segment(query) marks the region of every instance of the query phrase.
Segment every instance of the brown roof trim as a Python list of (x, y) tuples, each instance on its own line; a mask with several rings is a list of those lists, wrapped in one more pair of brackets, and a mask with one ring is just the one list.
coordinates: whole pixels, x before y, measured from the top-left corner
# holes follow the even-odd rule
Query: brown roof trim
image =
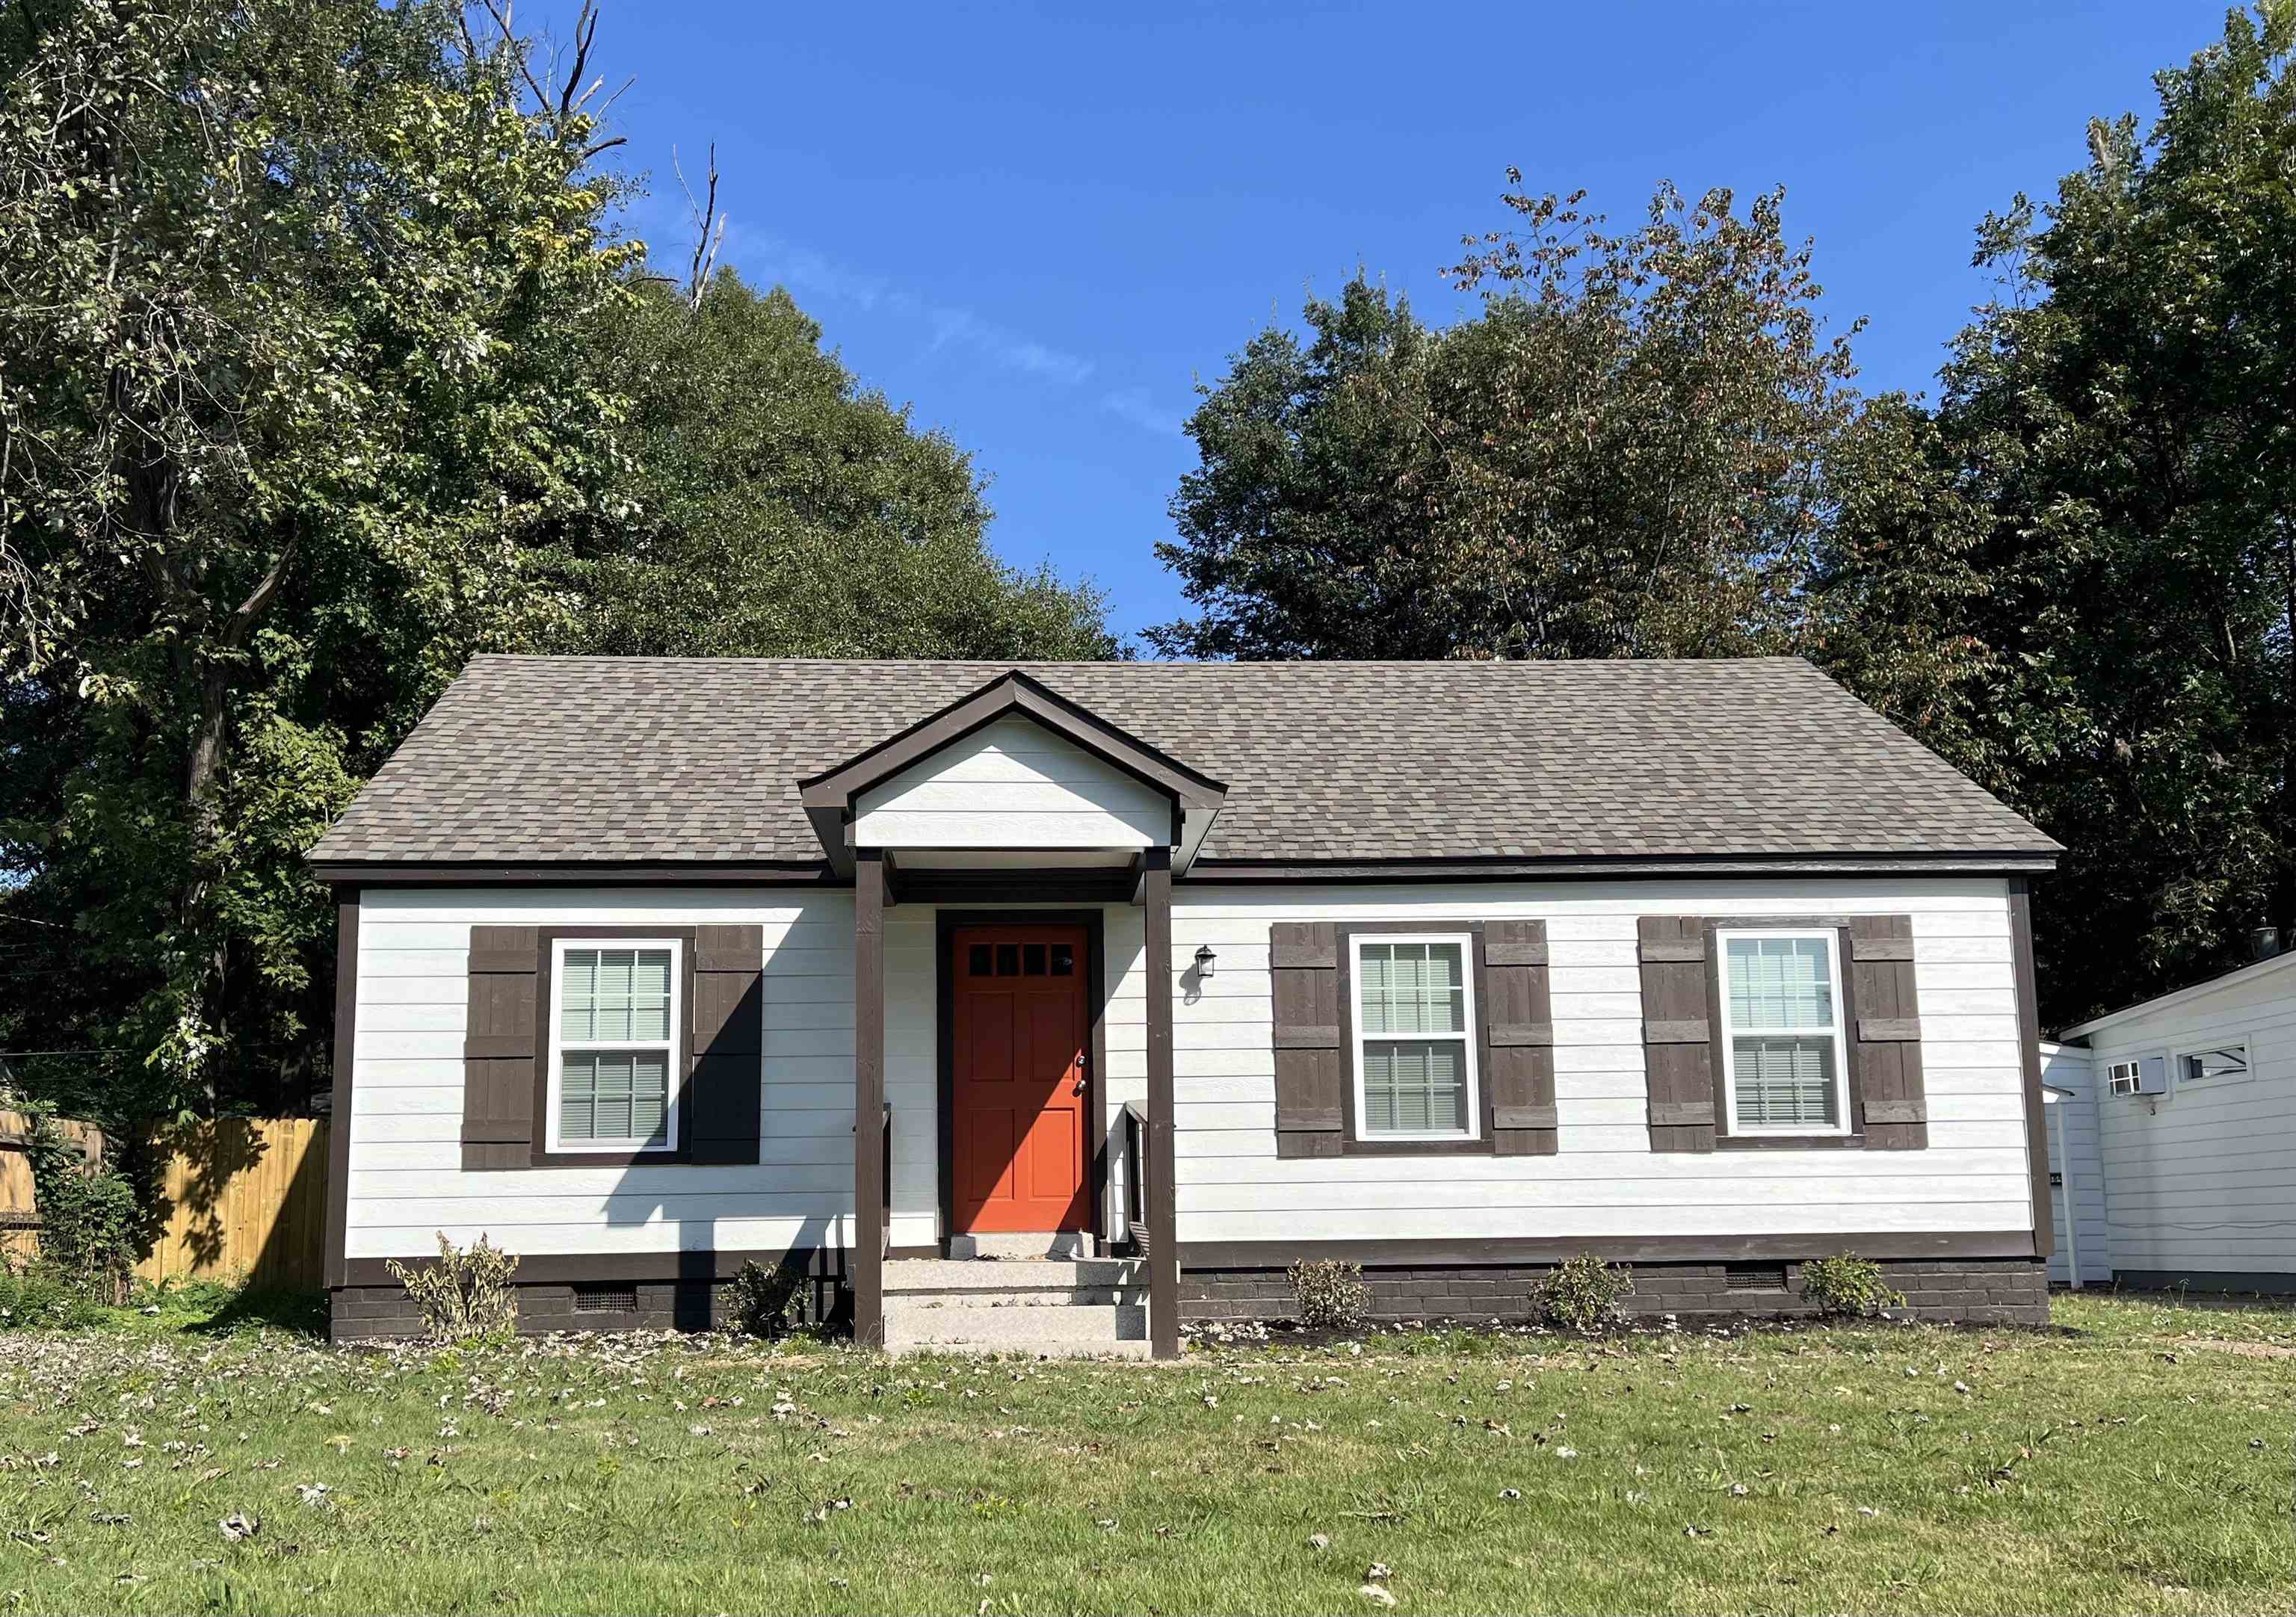
[(2009, 899), (2016, 1005), (2018, 1015), (2033, 1226), (2031, 1237), (2033, 1255), (2046, 1259), (2054, 1251), (2054, 1226), (2041, 1065), (2036, 962), (2029, 882), (2021, 877), (2011, 880)]
[(1006, 714), (1019, 712), (1115, 766), (1166, 793), (1184, 809), (1217, 810), (1226, 798), (1226, 785), (1173, 758), (1015, 669), (838, 765), (800, 782), (801, 804), (809, 812), (846, 808), (854, 796)]
[(351, 1141), (361, 899), (354, 888), (337, 889), (338, 926), (331, 1103), (328, 1121), (329, 1150), (324, 1242), (324, 1280), (330, 1287), (346, 1284), (349, 1149)]
[(1941, 852), (1882, 854), (1699, 854), (1507, 856), (1384, 861), (1298, 862), (1199, 857), (1189, 869), (1190, 882), (1271, 883), (1302, 881), (1481, 881), (1513, 878), (1601, 878), (1680, 875), (1720, 876), (1781, 876), (1906, 874), (1993, 876), (2053, 870), (2057, 860), (2054, 853), (2008, 854)]
[(357, 886), (615, 886), (619, 885), (728, 886), (839, 886), (825, 861), (749, 862), (698, 861), (690, 862), (330, 862), (311, 866), (311, 875), (322, 883)]
[[(2009, 856), (1941, 853), (1933, 855), (1721, 855), (1513, 857), (1380, 861), (1288, 862), (1200, 858), (1175, 878), (1176, 886), (1220, 883), (1491, 881), (1507, 879), (1626, 878), (1692, 875), (1709, 877), (1859, 876), (1894, 874), (1997, 876), (2043, 871), (2054, 867), (2054, 855)], [(850, 887), (851, 877), (840, 877), (827, 860), (761, 862), (332, 862), (311, 866), (313, 878), (324, 883), (360, 886), (587, 886), (648, 885)]]

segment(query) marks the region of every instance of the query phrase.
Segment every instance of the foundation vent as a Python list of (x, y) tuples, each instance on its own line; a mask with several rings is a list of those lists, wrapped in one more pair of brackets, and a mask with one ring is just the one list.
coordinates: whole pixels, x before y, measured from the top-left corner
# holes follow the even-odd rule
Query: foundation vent
[(629, 1285), (578, 1285), (573, 1287), (573, 1311), (579, 1313), (634, 1313), (638, 1309), (636, 1286)]
[(1731, 1292), (1784, 1292), (1786, 1288), (1786, 1269), (1783, 1263), (1775, 1264), (1726, 1264), (1726, 1288)]

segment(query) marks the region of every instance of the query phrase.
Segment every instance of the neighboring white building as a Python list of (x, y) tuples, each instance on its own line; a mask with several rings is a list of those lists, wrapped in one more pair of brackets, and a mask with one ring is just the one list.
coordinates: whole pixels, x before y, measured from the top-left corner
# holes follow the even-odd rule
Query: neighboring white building
[[(2104, 1255), (2120, 1284), (2245, 1291), (2296, 1292), (2296, 952), (2286, 952), (2064, 1029), (2062, 1055), (2045, 1072), (2045, 1082), (2091, 1092), (2109, 1246)], [(2085, 1275), (2091, 1269), (2087, 1223), (2079, 1231)], [(2083, 1168), (2078, 1136), (2072, 1152), (2076, 1173)]]
[(2054, 1285), (2087, 1286), (2111, 1282), (2113, 1274), (2105, 1181), (2098, 1146), (2098, 1122), (2088, 1051), (2084, 1049), (2044, 1041), (2040, 1047), (2056, 1240), (2047, 1265), (2048, 1280)]

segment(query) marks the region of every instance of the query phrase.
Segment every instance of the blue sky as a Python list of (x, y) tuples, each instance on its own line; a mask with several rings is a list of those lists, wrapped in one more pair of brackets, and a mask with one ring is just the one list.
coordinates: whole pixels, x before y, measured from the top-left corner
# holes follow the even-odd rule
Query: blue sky
[[(2116, 0), (2112, 3), (1455, 4), (1424, 12), (1391, 4), (763, 5), (728, 0), (608, 0), (597, 60), (612, 80), (637, 77), (611, 115), (656, 195), (632, 220), (669, 269), (689, 250), (671, 151), (693, 177), (716, 141), (731, 262), (756, 282), (785, 283), (859, 377), (972, 452), (990, 483), (993, 543), (1009, 560), (1091, 577), (1110, 592), (1111, 625), (1128, 634), (1184, 609), (1152, 547), (1172, 532), (1165, 505), (1193, 453), (1179, 429), (1194, 396), (1256, 330), (1367, 266), (1439, 321), (1472, 307), (1438, 274), (1465, 232), (1503, 225), (1504, 169), (1520, 167), (1530, 191), (1585, 189), (1615, 225), (1636, 217), (1658, 180), (1751, 192), (1784, 184), (1789, 233), (1814, 237), (1831, 314), (1871, 322), (1856, 346), (1866, 389), (1929, 388), (1944, 344), (1986, 289), (1969, 262), (1972, 227), (2021, 188), (2043, 197), (2083, 158), (2087, 118), (2153, 108), (2150, 76), (2219, 34), (2225, 0)], [(574, 6), (528, 3), (519, 22), (562, 33)]]

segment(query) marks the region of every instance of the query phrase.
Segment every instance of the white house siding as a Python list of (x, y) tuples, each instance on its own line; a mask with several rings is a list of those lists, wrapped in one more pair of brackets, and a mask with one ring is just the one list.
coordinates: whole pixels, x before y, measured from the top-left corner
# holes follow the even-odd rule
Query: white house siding
[[(1174, 924), (1177, 1197), (1182, 1242), (1540, 1236), (1601, 1237), (2027, 1230), (2031, 1214), (2005, 888), (1998, 880), (1578, 883), (1333, 888), (1176, 887)], [(362, 902), (346, 1254), (354, 1259), (425, 1254), (439, 1230), (463, 1243), (480, 1234), (524, 1254), (791, 1249), (850, 1238), (854, 1025), (852, 905), (849, 893), (668, 889), (367, 891)], [(474, 924), (551, 927), (751, 924), (765, 930), (760, 1163), (463, 1172), (460, 1143), (468, 933)], [(1463, 917), (1546, 919), (1551, 950), (1561, 1153), (1554, 1156), (1275, 1159), (1267, 927), (1275, 919), (1445, 919)], [(1928, 1150), (1651, 1154), (1644, 1115), (1636, 918), (1679, 914), (1911, 914), (1932, 1141)], [(926, 1245), (939, 1231), (934, 907), (903, 903), (886, 912), (887, 1097), (894, 1110), (893, 1244)], [(1143, 916), (1136, 908), (1103, 905), (1109, 1128), (1126, 1100), (1146, 1100)], [(1184, 974), (1204, 943), (1218, 957), (1209, 983)]]
[[(1177, 1234), (1180, 1242), (1808, 1234), (1818, 1245), (1833, 1232), (2030, 1231), (2032, 1210), (2006, 885), (1999, 879), (1896, 879), (1456, 885), (1346, 888), (1182, 886), (1175, 894), (1174, 968), (1208, 943), (1218, 957), (1214, 979), (1175, 1005)], [(1540, 917), (1548, 925), (1560, 1154), (1537, 1156), (1376, 1156), (1279, 1160), (1275, 1153), (1268, 926), (1276, 920), (1432, 920)], [(1648, 1148), (1636, 918), (1651, 915), (1908, 914), (1913, 922), (1931, 1145), (1922, 1151), (1828, 1150), (1654, 1154)]]
[(1007, 718), (988, 725), (862, 794), (855, 804), (854, 845), (891, 848), (1139, 848), (1169, 841), (1171, 805), (1163, 795), (1029, 719)]
[[(2087, 1036), (2097, 1083), (2102, 1159), (2109, 1195), (2112, 1260), (2122, 1278), (2163, 1278), (2259, 1276), (2296, 1280), (2296, 958), (2270, 969), (2090, 1024)], [(2178, 1054), (2239, 1040), (2248, 1044), (2251, 1076), (2184, 1083), (2175, 1071)], [(2109, 1064), (2146, 1056), (2165, 1057), (2169, 1075), (2167, 1092), (2156, 1098), (2102, 1093)]]
[[(851, 1235), (854, 1015), (851, 895), (834, 892), (785, 898), (703, 889), (539, 893), (503, 890), (368, 891), (362, 902), (346, 1254), (354, 1259), (426, 1254), (441, 1230), (461, 1245), (481, 1234), (521, 1254), (785, 1249), (842, 1244)], [(563, 1168), (466, 1173), (460, 1166), (468, 940), (472, 925), (559, 927), (758, 924), (764, 931), (760, 1158), (758, 1165)], [(894, 1132), (891, 1240), (896, 1246), (928, 1245), (939, 1236), (933, 907), (904, 904), (886, 912), (886, 1081)], [(1105, 1089), (1111, 1126), (1124, 1102), (1146, 1100), (1142, 913), (1127, 904), (1103, 906), (1108, 1006)]]
[(2043, 1083), (2070, 1092), (2047, 1105), (2047, 1137), (2051, 1171), (2064, 1175), (2063, 1186), (2052, 1197), (2056, 1245), (2046, 1270), (2051, 1283), (2068, 1284), (2071, 1278), (2071, 1255), (2077, 1250), (2084, 1285), (2109, 1282), (2113, 1273), (2107, 1210), (2108, 1191), (2099, 1150), (2098, 1109), (2089, 1052), (2076, 1047), (2043, 1043)]
[[(768, 893), (668, 888), (553, 892), (507, 890), (369, 890), (362, 896), (346, 1251), (352, 1260), (432, 1252), (436, 1231), (463, 1244), (481, 1234), (518, 1254), (629, 1254), (706, 1249), (778, 1251), (830, 1243), (851, 1207), (854, 1050), (852, 902), (849, 892), (780, 897)], [(764, 947), (760, 1160), (756, 1165), (564, 1168), (466, 1173), (460, 1165), (468, 943), (473, 924), (551, 927), (723, 924), (761, 926)], [(904, 1145), (922, 1131), (928, 1164), (932, 1155), (931, 1119), (901, 1118)]]

